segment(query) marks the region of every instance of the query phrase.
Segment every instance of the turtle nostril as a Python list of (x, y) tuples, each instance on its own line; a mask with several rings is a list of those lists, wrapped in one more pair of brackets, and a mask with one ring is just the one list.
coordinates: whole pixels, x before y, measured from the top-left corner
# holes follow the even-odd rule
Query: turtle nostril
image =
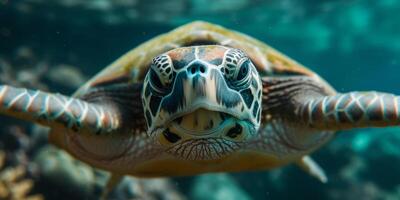
[(205, 73), (205, 67), (201, 65), (200, 67), (200, 71), (201, 73)]
[(241, 134), (242, 132), (242, 126), (237, 123), (236, 123), (235, 127), (231, 128), (227, 133), (226, 135), (231, 138), (235, 138)]
[(204, 74), (206, 71), (207, 70), (205, 65), (202, 63), (197, 62), (192, 64), (188, 67), (188, 69), (187, 70), (190, 75), (200, 74)]

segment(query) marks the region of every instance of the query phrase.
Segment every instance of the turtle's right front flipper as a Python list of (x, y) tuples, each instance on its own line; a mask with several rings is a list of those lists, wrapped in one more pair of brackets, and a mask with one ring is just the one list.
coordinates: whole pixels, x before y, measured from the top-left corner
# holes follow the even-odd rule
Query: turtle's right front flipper
[(53, 94), (37, 90), (33, 90), (22, 88), (17, 88), (6, 85), (0, 85), (0, 113), (3, 114), (34, 122), (51, 127), (64, 126), (69, 129), (76, 131), (84, 129), (92, 133), (110, 132), (119, 128), (120, 124), (120, 118), (119, 114), (112, 105), (101, 105), (94, 103), (90, 103), (83, 100), (69, 97), (59, 94)]
[[(283, 160), (289, 162), (293, 159), (303, 169), (310, 174), (318, 178), (323, 182), (326, 182), (326, 177), (321, 169), (308, 157), (303, 157), (322, 145), (330, 139), (335, 131), (344, 130), (355, 128), (396, 126), (400, 126), (400, 97), (393, 94), (372, 91), (368, 92), (359, 92), (337, 93), (319, 79), (314, 77), (303, 76), (282, 77), (266, 77), (262, 78), (263, 88), (263, 116), (264, 126), (261, 127), (256, 139), (249, 146), (250, 149), (255, 149), (266, 152), (267, 155), (274, 154), (279, 161)], [(297, 158), (302, 155), (301, 159)]]
[(355, 128), (396, 126), (400, 125), (400, 97), (393, 94), (372, 91), (366, 92), (332, 93), (317, 80), (313, 78), (301, 76), (286, 78), (263, 78), (264, 90), (264, 111), (279, 116), (296, 123), (305, 128), (324, 131), (335, 131)]
[(396, 95), (385, 93), (372, 91), (370, 92), (353, 92), (331, 96), (327, 96), (311, 99), (310, 99), (299, 109), (299, 113), (304, 122), (310, 126), (318, 129), (331, 130), (340, 130), (353, 128), (372, 127), (400, 126), (400, 112), (399, 108), (400, 102), (400, 98)]

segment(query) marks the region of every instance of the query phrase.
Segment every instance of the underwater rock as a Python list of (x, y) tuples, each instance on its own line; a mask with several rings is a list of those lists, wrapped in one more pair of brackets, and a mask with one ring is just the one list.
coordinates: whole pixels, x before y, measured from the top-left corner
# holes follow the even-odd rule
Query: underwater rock
[(4, 133), (0, 135), (0, 143), (2, 143), (3, 147), (9, 151), (27, 151), (30, 146), (30, 140), (23, 127), (21, 127), (16, 125), (12, 125), (5, 128)]
[(204, 175), (200, 175), (195, 178), (190, 194), (190, 199), (201, 200), (224, 200), (228, 199), (233, 200), (249, 200), (251, 199), (246, 192), (241, 189), (240, 187), (230, 175), (226, 174), (208, 174)]
[(48, 67), (47, 61), (43, 60), (38, 60), (29, 47), (23, 46), (18, 48), (14, 54), (8, 57), (0, 56), (0, 82), (13, 85), (19, 87), (38, 88), (36, 89), (48, 90), (48, 87), (43, 83), (43, 79), (44, 75), (47, 71)]
[[(109, 173), (101, 170), (95, 169), (73, 158), (69, 154), (50, 145), (47, 145), (38, 151), (34, 160), (40, 170), (41, 184), (47, 190), (53, 190), (58, 191), (52, 194), (46, 194), (46, 197), (53, 198), (58, 198), (61, 193), (63, 199), (69, 199), (73, 198), (82, 199), (95, 199), (100, 197), (109, 177)], [(183, 197), (168, 179), (137, 179), (133, 177), (126, 176), (112, 191), (107, 198), (114, 199), (150, 199), (177, 200), (184, 199)]]
[(156, 179), (142, 179), (143, 183), (143, 188), (149, 193), (153, 196), (153, 199), (174, 200), (181, 200), (186, 199), (178, 190), (178, 189), (170, 179), (163, 178), (160, 178)]
[(29, 132), (30, 133), (29, 136), (31, 146), (31, 150), (33, 154), (36, 154), (37, 151), (48, 144), (48, 132), (50, 128), (41, 125), (35, 124), (36, 125), (32, 125)]
[(74, 89), (80, 87), (87, 79), (77, 67), (72, 66), (64, 64), (61, 64), (56, 66), (49, 69), (49, 71), (46, 76), (53, 82), (61, 86), (73, 88)]
[(147, 179), (141, 179), (128, 176), (125, 176), (122, 181), (113, 191), (110, 196), (111, 198), (116, 199), (135, 199), (158, 200), (181, 200), (186, 199), (177, 189), (174, 185), (171, 180), (163, 178)]
[(39, 150), (35, 156), (34, 161), (39, 167), (42, 180), (46, 182), (45, 184), (60, 191), (64, 194), (68, 194), (72, 197), (82, 199), (91, 197), (93, 193), (95, 182), (95, 175), (92, 168), (81, 162), (74, 159), (69, 155), (65, 152), (55, 148), (55, 147), (48, 145)]

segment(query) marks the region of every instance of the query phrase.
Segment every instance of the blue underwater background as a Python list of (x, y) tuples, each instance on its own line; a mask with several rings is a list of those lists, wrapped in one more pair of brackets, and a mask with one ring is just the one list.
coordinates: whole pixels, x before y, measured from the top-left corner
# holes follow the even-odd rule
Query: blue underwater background
[[(70, 94), (97, 72), (124, 53), (144, 41), (193, 20), (206, 20), (248, 34), (270, 45), (318, 73), (329, 82), (340, 92), (374, 90), (400, 94), (400, 0), (394, 0), (167, 0), (7, 0), (0, 0), (0, 83)], [(144, 179), (126, 178), (111, 194), (111, 199), (183, 199), (206, 200), (297, 199), (363, 199), (368, 200), (383, 199), (390, 200), (400, 199), (400, 128), (364, 129), (339, 132), (333, 140), (311, 156), (325, 169), (329, 179), (328, 183), (322, 184), (293, 165), (270, 171), (224, 174), (210, 174), (172, 179)], [(45, 128), (6, 117), (0, 117), (0, 199), (13, 199), (11, 194), (40, 199), (98, 199), (106, 175), (102, 172), (96, 171), (72, 158), (66, 153), (48, 145)]]

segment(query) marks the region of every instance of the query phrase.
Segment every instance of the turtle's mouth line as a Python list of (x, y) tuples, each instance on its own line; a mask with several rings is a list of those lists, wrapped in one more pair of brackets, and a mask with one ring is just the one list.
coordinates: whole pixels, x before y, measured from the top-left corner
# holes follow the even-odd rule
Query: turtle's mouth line
[(225, 107), (221, 107), (221, 106), (217, 104), (207, 103), (201, 102), (203, 103), (197, 103), (190, 106), (190, 108), (184, 108), (168, 117), (171, 118), (164, 123), (167, 124), (168, 124), (177, 119), (195, 112), (198, 110), (203, 110), (207, 111), (211, 113), (223, 113), (227, 115), (227, 116), (231, 116), (235, 118), (243, 120), (240, 114), (232, 110), (226, 109)]
[(225, 129), (229, 129), (234, 127), (236, 123), (239, 119), (232, 115), (224, 112), (216, 111), (201, 108), (195, 110), (192, 112), (179, 115), (166, 125), (171, 131), (175, 132), (175, 131), (183, 133), (187, 133), (191, 135), (200, 136), (208, 136), (219, 133)]
[(170, 125), (171, 129), (175, 129), (180, 132), (188, 133), (194, 135), (209, 135), (218, 132), (222, 131), (225, 127), (230, 125), (228, 124), (234, 124), (238, 119), (231, 115), (226, 113), (211, 111), (205, 111), (204, 114), (198, 114), (205, 110), (199, 109), (194, 112), (181, 116), (173, 120)]

